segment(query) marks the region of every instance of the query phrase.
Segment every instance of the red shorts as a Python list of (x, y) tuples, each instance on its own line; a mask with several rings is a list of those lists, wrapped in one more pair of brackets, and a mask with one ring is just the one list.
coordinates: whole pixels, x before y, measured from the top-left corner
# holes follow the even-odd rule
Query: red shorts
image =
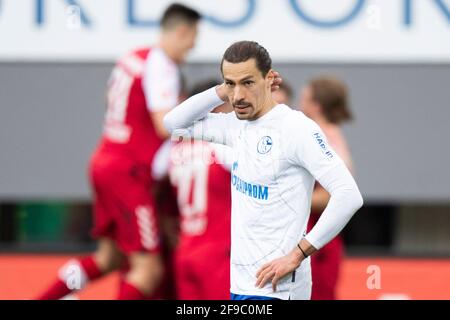
[(154, 201), (150, 191), (151, 179), (150, 166), (141, 165), (122, 155), (103, 152), (98, 152), (91, 158), (90, 171), (91, 184), (94, 192), (94, 227), (92, 232), (93, 238), (106, 237), (114, 239), (120, 250), (127, 254), (134, 252), (158, 252), (160, 239), (157, 217), (154, 208)]
[(343, 246), (341, 237), (337, 236), (315, 254), (311, 258), (312, 279), (313, 283), (312, 288), (312, 293), (311, 300), (336, 300), (336, 294), (339, 277), (340, 267), (342, 261), (343, 251)]
[(177, 294), (177, 298), (181, 300), (229, 300), (230, 294), (230, 248), (229, 243), (224, 245), (211, 243), (205, 245), (201, 244), (194, 246), (182, 246), (178, 247), (175, 253), (175, 281)]
[[(335, 300), (341, 264), (342, 263), (344, 247), (342, 237), (338, 235), (311, 257), (312, 285), (312, 291), (311, 300)], [(317, 221), (319, 217), (318, 215), (311, 215), (308, 228), (309, 231)]]

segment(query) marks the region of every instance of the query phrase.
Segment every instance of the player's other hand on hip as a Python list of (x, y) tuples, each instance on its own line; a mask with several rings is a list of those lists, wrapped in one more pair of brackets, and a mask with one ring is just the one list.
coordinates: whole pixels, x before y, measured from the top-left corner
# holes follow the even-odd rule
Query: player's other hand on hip
[(298, 268), (300, 264), (304, 257), (299, 250), (294, 250), (287, 255), (272, 261), (263, 265), (259, 270), (256, 275), (257, 279), (256, 283), (256, 287), (261, 288), (265, 286), (268, 281), (271, 281), (273, 290), (275, 292), (278, 281), (285, 276), (291, 273)]

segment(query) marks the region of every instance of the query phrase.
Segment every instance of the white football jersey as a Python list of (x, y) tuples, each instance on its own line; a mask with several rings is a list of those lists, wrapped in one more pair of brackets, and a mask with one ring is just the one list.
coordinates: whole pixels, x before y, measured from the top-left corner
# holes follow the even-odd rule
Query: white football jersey
[(239, 120), (234, 112), (226, 114), (209, 114), (189, 129), (189, 136), (227, 145), (233, 148), (234, 158), (231, 170), (232, 212), (231, 290), (233, 294), (266, 296), (284, 299), (309, 299), (311, 292), (311, 281), (310, 258), (304, 260), (296, 271), (280, 280), (277, 286), (277, 291), (273, 292), (270, 280), (262, 289), (256, 287), (256, 273), (264, 264), (289, 253), (305, 235), (307, 223), (309, 217), (314, 181), (342, 162), (338, 155), (328, 146), (325, 136), (317, 124), (305, 116), (302, 112), (294, 110), (280, 103), (261, 117), (253, 121)]

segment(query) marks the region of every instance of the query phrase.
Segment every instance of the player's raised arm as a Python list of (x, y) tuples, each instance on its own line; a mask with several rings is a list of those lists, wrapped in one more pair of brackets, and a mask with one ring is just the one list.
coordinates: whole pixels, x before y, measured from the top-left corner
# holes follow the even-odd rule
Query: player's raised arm
[(232, 139), (230, 136), (233, 132), (232, 128), (239, 124), (234, 113), (220, 113), (216, 114), (210, 113), (213, 109), (225, 103), (227, 99), (226, 89), (223, 84), (204, 91), (189, 98), (169, 112), (163, 119), (165, 127), (173, 136), (191, 137), (196, 139), (225, 144), (230, 144)]
[(172, 110), (164, 117), (164, 124), (166, 129), (171, 133), (179, 129), (186, 129), (192, 126), (197, 121), (201, 120), (214, 108), (224, 103), (224, 100), (218, 95), (216, 87), (214, 87), (193, 96), (187, 99)]
[[(193, 138), (224, 144), (229, 144), (230, 137), (227, 136), (233, 133), (231, 129), (236, 127), (237, 122), (234, 113), (224, 114), (211, 114), (210, 111), (224, 103), (229, 103), (229, 96), (230, 92), (225, 83), (216, 86), (191, 97), (183, 102), (164, 116), (163, 122), (166, 129), (173, 135), (195, 137)], [(278, 89), (282, 81), (279, 72), (272, 71), (274, 80), (271, 89), (273, 91)], [(202, 127), (195, 130), (194, 126), (197, 122)], [(225, 132), (226, 137), (220, 134)]]

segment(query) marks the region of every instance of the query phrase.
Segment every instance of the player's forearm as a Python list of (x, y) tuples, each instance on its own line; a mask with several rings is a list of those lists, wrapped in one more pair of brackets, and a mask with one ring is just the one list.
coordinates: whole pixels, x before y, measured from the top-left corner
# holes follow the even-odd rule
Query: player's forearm
[(329, 201), (330, 197), (329, 193), (322, 187), (319, 185), (317, 185), (314, 190), (313, 193), (312, 197), (311, 206), (312, 210), (316, 212), (322, 212), (326, 207)]
[(334, 238), (345, 226), (354, 214), (363, 204), (363, 200), (355, 181), (348, 170), (343, 164), (332, 169), (319, 180), (320, 184), (329, 192), (331, 196), (327, 206), (315, 226), (308, 234), (305, 238), (314, 248), (319, 249)]
[(186, 129), (194, 125), (195, 122), (205, 117), (210, 111), (224, 102), (219, 96), (215, 88), (212, 88), (193, 96), (186, 100), (166, 114), (163, 121), (166, 128), (170, 133), (174, 133), (174, 131), (179, 130)]

